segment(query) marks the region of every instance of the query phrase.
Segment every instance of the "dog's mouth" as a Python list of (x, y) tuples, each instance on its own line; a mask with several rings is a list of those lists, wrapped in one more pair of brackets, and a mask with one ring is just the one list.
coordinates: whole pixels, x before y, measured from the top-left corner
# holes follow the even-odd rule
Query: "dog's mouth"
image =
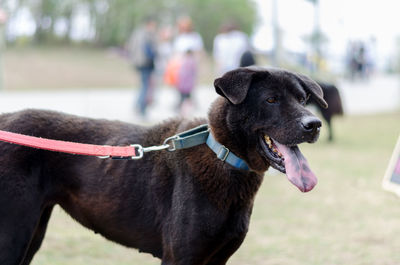
[(290, 146), (284, 145), (273, 139), (269, 135), (263, 134), (260, 140), (262, 149), (265, 156), (271, 166), (281, 172), (286, 174), (288, 179), (292, 183), (297, 187), (303, 192), (307, 192), (313, 189), (313, 188), (317, 183), (317, 178), (311, 170), (306, 159), (302, 154), (299, 149), (297, 145), (292, 145)]

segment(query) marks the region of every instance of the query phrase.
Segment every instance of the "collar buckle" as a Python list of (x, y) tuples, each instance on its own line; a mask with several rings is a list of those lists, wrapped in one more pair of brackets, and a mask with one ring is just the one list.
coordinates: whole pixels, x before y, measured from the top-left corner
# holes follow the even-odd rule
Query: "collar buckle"
[(221, 145), (219, 150), (217, 154), (217, 158), (221, 160), (221, 161), (225, 161), (228, 156), (230, 152), (230, 150), (223, 145)]

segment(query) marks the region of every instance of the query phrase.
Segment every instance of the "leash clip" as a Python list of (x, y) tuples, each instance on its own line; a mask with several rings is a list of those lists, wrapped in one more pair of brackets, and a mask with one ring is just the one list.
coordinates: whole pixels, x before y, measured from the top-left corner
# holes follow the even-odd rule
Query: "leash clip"
[(165, 144), (158, 146), (143, 147), (139, 144), (130, 145), (135, 148), (135, 153), (136, 151), (138, 155), (134, 156), (131, 157), (132, 160), (137, 160), (143, 158), (144, 153), (155, 151), (159, 151), (164, 150), (169, 148), (170, 146), (169, 144)]
[[(103, 159), (107, 158), (118, 159), (126, 159), (137, 160), (143, 158), (144, 154), (148, 152), (166, 150), (170, 152), (175, 151), (178, 149), (183, 149), (188, 148), (202, 144), (206, 142), (210, 131), (207, 124), (203, 124), (195, 128), (180, 133), (172, 136), (165, 139), (162, 145), (145, 147), (139, 144), (135, 144), (129, 145), (135, 149), (135, 156), (118, 157), (104, 156), (97, 156)], [(224, 161), (228, 155), (224, 152), (221, 157)]]
[(164, 145), (156, 146), (144, 147), (143, 150), (144, 153), (155, 151), (159, 151), (164, 150), (169, 148), (171, 146), (168, 144), (162, 144)]
[(144, 148), (139, 144), (131, 144), (133, 145), (129, 145), (135, 148), (135, 154), (137, 150), (138, 155), (134, 156), (131, 156), (132, 161), (133, 160), (137, 160), (142, 158), (144, 153)]

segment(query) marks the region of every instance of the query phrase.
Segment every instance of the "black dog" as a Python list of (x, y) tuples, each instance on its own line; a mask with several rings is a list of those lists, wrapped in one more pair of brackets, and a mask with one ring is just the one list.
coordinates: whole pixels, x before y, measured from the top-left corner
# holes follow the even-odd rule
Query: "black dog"
[(215, 81), (216, 92), (222, 96), (214, 102), (209, 112), (209, 120), (173, 120), (148, 128), (120, 122), (82, 118), (50, 111), (30, 110), (0, 115), (0, 129), (23, 134), (61, 140), (104, 145), (126, 145), (137, 143), (148, 146), (161, 144), (165, 138), (207, 122), (215, 139), (244, 161), (250, 169), (239, 169), (217, 158), (214, 152), (205, 144), (173, 152), (163, 151), (145, 154), (142, 160), (104, 160), (93, 157), (64, 154), (0, 142), (0, 264), (15, 265), (29, 263), (40, 246), (54, 205), (58, 204), (78, 222), (114, 242), (146, 252), (162, 259), (162, 264), (224, 265), (231, 255), (239, 248), (247, 232), (255, 194), (262, 183), (264, 172), (271, 166), (286, 174), (290, 181), (304, 192), (311, 190), (318, 182), (296, 145), (305, 142), (314, 142), (318, 139), (321, 122), (304, 107), (309, 96), (326, 108), (321, 88), (312, 80), (304, 76), (278, 69), (242, 68), (227, 73)]
[(324, 96), (324, 100), (328, 103), (329, 107), (327, 108), (321, 107), (317, 102), (312, 99), (308, 103), (313, 104), (318, 108), (323, 118), (326, 120), (328, 127), (328, 140), (333, 141), (332, 117), (337, 115), (339, 116), (343, 115), (343, 111), (342, 102), (338, 88), (334, 85), (326, 82), (316, 81), (322, 89)]

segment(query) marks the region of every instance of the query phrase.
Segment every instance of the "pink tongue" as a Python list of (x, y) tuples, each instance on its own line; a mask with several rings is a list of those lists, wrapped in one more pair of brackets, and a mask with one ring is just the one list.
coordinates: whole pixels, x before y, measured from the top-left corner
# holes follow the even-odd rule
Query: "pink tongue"
[(292, 147), (288, 147), (275, 141), (274, 143), (283, 156), (286, 170), (286, 174), (290, 182), (291, 182), (296, 186), (303, 192), (307, 192), (313, 189), (313, 188), (317, 183), (317, 178), (311, 170), (306, 159), (301, 153), (297, 146)]

